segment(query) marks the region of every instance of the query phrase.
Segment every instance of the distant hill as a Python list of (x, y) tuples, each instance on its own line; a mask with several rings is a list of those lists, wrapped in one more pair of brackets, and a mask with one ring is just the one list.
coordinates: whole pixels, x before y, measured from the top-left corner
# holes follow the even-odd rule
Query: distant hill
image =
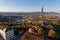
[[(0, 15), (7, 16), (20, 16), (23, 15), (21, 16), (26, 15), (31, 15), (38, 14), (42, 14), (41, 12), (0, 12)], [(53, 12), (44, 12), (43, 14), (58, 14), (59, 13)]]

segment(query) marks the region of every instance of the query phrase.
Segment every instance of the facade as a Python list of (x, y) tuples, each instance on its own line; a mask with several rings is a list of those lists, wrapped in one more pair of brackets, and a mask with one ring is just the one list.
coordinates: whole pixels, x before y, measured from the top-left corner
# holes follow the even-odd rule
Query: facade
[(0, 32), (0, 40), (4, 40), (4, 39), (1, 34)]
[(5, 26), (1, 25), (3, 26), (0, 26), (0, 33), (4, 39), (5, 40), (12, 40), (10, 39), (14, 38), (14, 30)]

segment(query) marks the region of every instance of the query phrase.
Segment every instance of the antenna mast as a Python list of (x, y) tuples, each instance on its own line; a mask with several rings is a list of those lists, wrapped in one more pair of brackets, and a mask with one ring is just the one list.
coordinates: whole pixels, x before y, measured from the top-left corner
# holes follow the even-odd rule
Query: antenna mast
[(44, 0), (42, 2), (42, 5), (41, 12), (43, 15), (43, 11), (44, 9), (43, 8)]

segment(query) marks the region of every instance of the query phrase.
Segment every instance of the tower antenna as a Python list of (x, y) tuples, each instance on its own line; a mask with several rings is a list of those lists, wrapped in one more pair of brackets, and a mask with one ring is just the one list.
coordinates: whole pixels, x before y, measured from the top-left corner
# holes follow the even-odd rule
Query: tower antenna
[(43, 8), (44, 0), (42, 0), (42, 5), (41, 12), (43, 15), (43, 11), (44, 9)]

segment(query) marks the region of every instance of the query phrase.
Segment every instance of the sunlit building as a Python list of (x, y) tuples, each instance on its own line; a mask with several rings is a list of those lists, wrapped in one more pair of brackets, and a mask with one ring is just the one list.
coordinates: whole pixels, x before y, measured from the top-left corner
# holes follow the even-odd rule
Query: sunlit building
[(14, 38), (14, 30), (7, 26), (1, 25), (0, 28), (0, 33), (4, 39), (5, 40), (12, 40), (10, 39)]

